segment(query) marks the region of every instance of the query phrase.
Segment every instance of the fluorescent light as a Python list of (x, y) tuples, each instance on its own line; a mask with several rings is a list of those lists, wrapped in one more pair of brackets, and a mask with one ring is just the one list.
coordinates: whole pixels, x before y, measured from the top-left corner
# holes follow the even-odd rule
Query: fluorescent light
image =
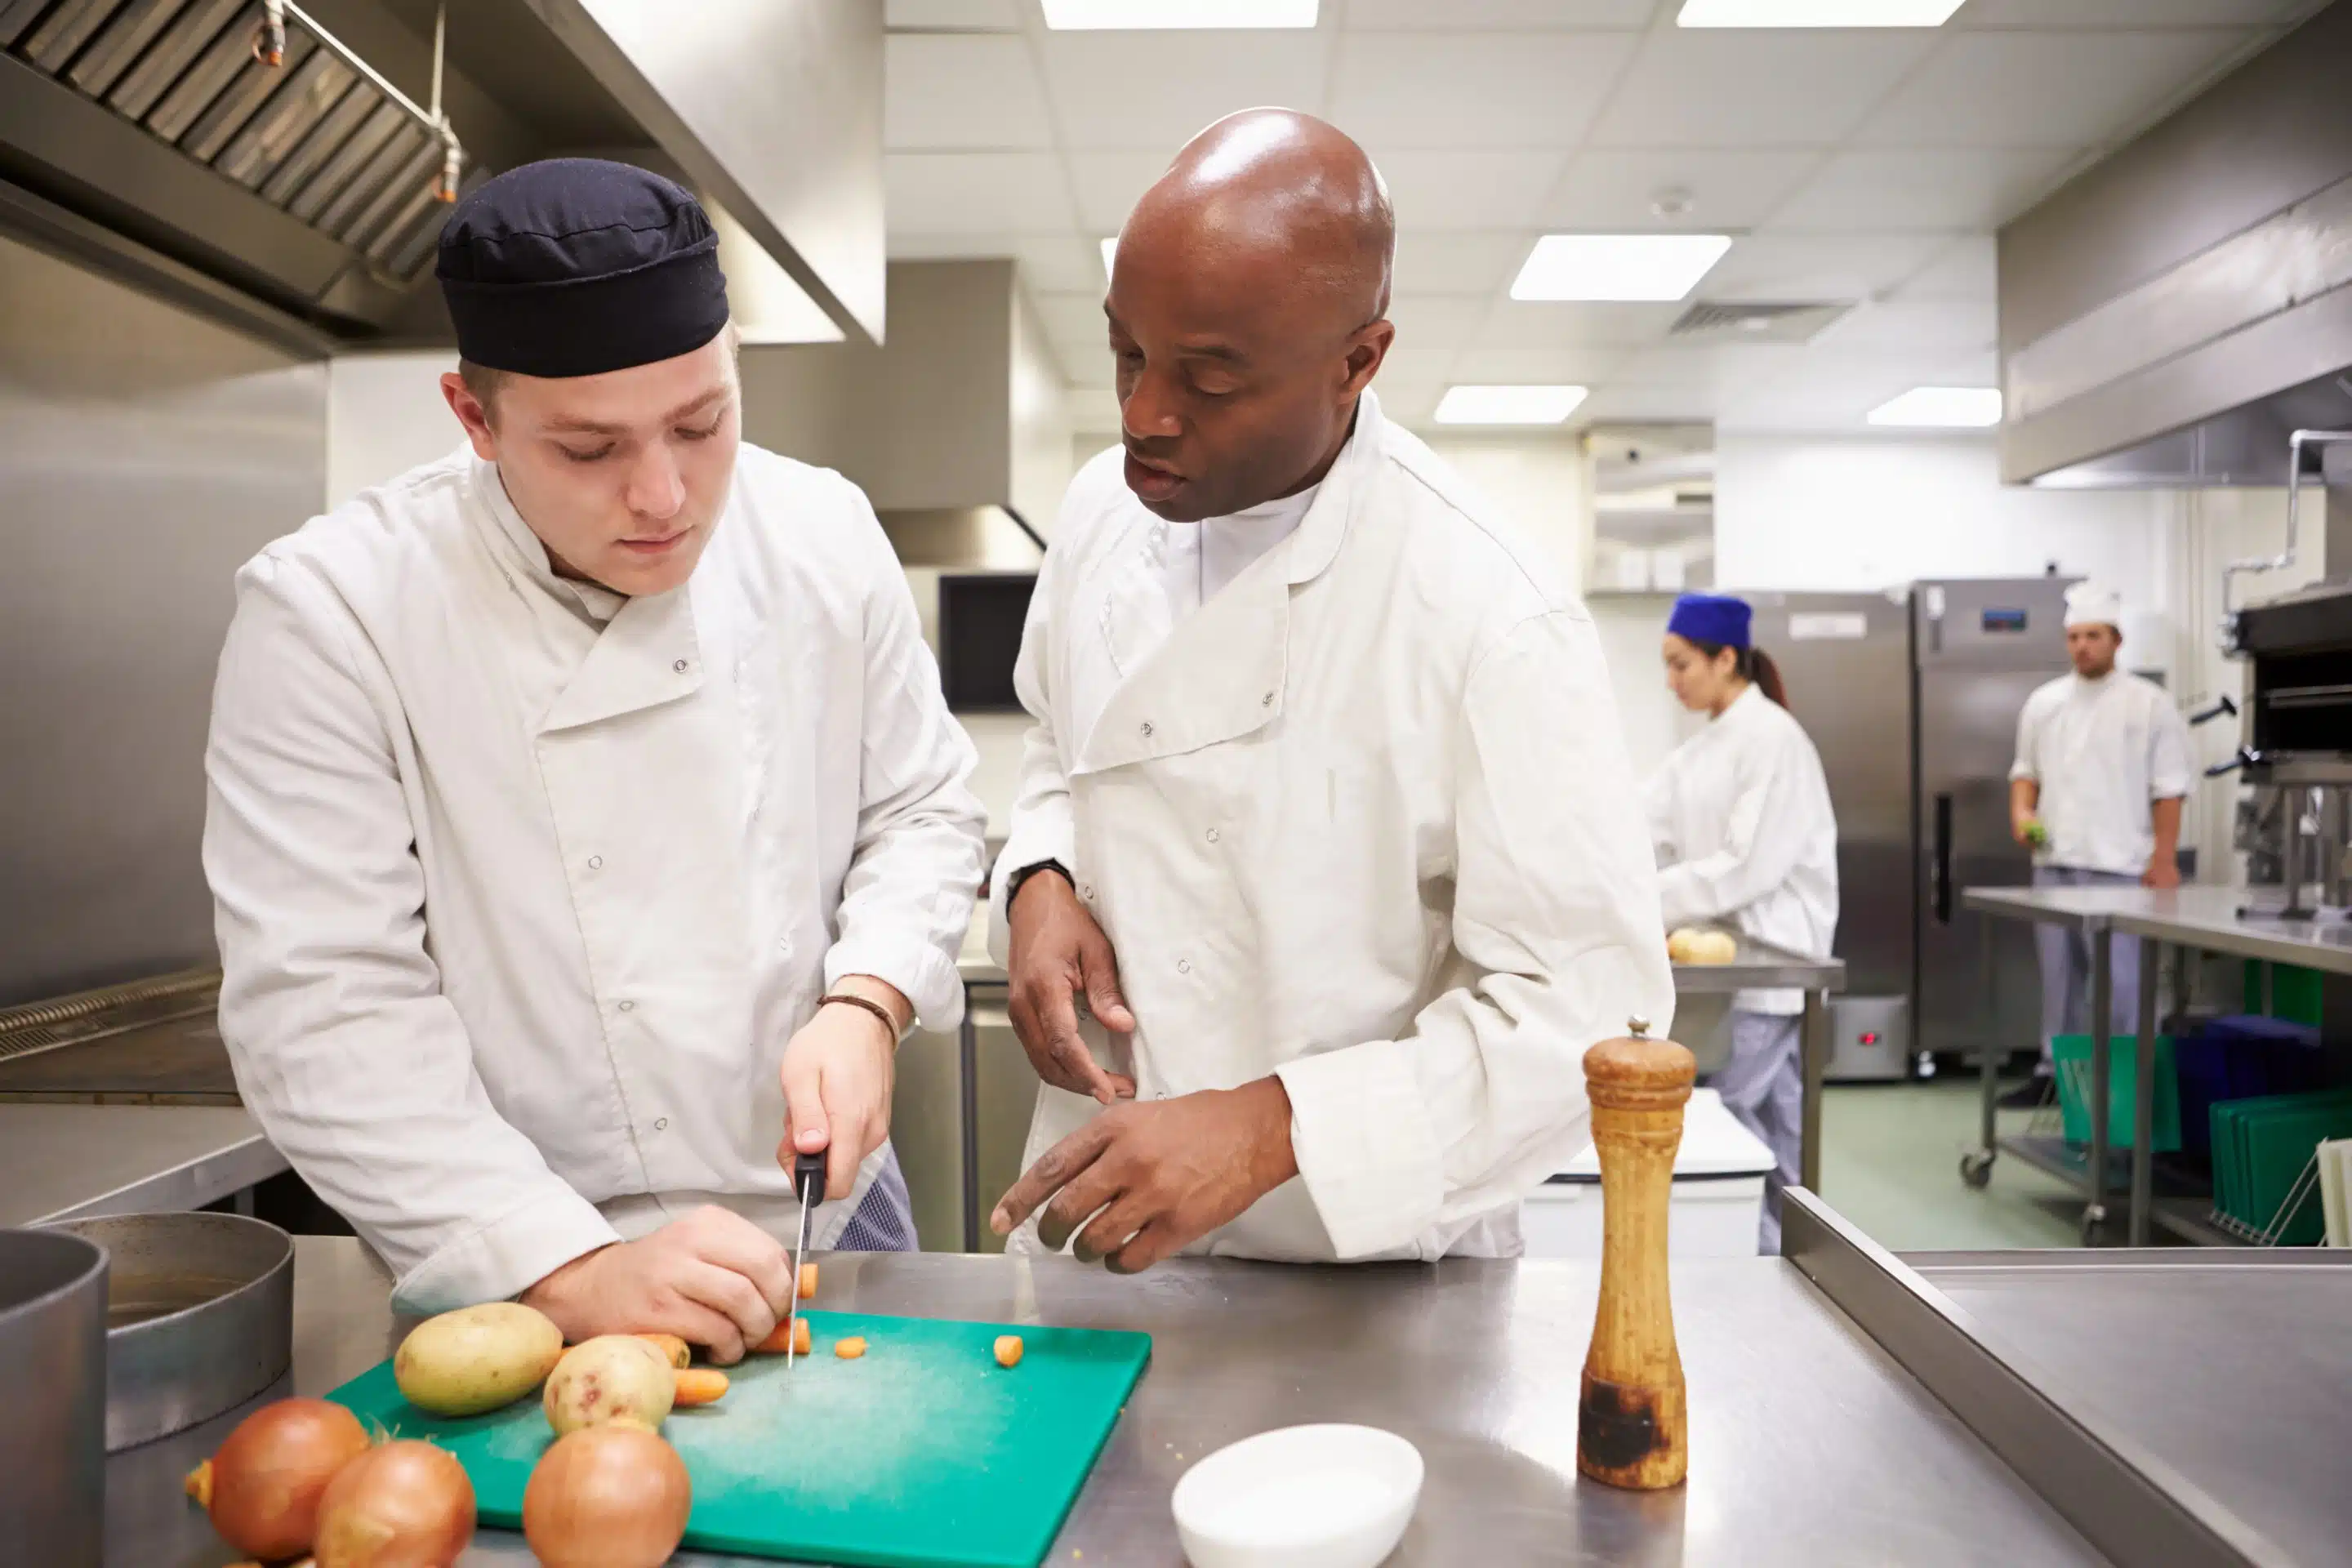
[(1511, 297), (1517, 300), (1670, 301), (1684, 299), (1732, 245), (1727, 236), (1696, 234), (1614, 235), (1554, 235), (1540, 237), (1511, 287)]
[(1319, 0), (1042, 0), (1046, 26), (1061, 30), (1210, 29), (1310, 28), (1316, 26)]
[(1999, 425), (2002, 416), (2002, 395), (1997, 388), (1982, 387), (1917, 386), (1873, 409), (1866, 417), (1870, 425), (1928, 428), (1979, 428)]
[(1588, 389), (1580, 385), (1551, 384), (1454, 385), (1446, 390), (1433, 415), (1439, 424), (1503, 426), (1560, 424), (1586, 397)]
[(1100, 242), (1100, 253), (1104, 273), (1107, 280), (1112, 274), (1118, 240), (1117, 236), (1103, 238)]
[(1962, 0), (1685, 0), (1676, 22), (1685, 28), (1932, 27), (1940, 26), (1959, 8)]

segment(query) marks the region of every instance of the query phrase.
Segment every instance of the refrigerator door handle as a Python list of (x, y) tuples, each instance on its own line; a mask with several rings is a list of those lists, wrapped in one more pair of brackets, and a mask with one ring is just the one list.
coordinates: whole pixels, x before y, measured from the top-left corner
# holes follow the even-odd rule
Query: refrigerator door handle
[(1931, 895), (1935, 920), (1939, 925), (1951, 924), (1952, 908), (1950, 856), (1951, 850), (1953, 795), (1942, 792), (1934, 797), (1933, 836), (1930, 869)]

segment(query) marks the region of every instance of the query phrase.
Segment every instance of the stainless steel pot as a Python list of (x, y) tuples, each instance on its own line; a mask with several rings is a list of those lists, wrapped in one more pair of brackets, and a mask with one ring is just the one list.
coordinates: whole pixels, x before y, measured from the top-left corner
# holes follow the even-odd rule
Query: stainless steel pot
[(93, 1564), (100, 1560), (104, 1506), (107, 1253), (82, 1237), (37, 1230), (0, 1230), (0, 1521), (7, 1521), (0, 1558), (47, 1564)]
[(169, 1213), (119, 1216), (66, 1223), (55, 1228), (105, 1247), (112, 1261), (105, 1304), (105, 1448), (110, 1453), (181, 1431), (246, 1401), (278, 1380), (291, 1363), (293, 1239), (273, 1225), (231, 1214)]

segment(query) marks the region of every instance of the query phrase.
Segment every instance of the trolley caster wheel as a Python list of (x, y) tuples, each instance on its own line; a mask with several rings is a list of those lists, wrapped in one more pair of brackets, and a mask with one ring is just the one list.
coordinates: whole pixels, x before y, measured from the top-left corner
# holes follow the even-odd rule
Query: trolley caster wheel
[(1959, 1175), (1964, 1184), (1972, 1189), (1983, 1189), (1989, 1184), (1994, 1155), (1989, 1151), (1972, 1151), (1962, 1155), (1959, 1163)]
[(2081, 1224), (2082, 1244), (2086, 1247), (2099, 1246), (2102, 1230), (2107, 1218), (2107, 1213), (2103, 1205), (2089, 1205), (2084, 1209)]

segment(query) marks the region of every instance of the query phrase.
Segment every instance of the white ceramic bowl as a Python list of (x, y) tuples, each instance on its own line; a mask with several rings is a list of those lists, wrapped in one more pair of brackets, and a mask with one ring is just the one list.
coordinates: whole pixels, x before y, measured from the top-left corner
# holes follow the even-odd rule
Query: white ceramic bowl
[(1181, 1545), (1193, 1568), (1374, 1568), (1396, 1547), (1415, 1509), (1424, 1473), (1423, 1458), (1411, 1443), (1383, 1429), (1350, 1425), (1316, 1425), (1273, 1430), (1228, 1446), (1194, 1464), (1176, 1485), (1171, 1501)]

